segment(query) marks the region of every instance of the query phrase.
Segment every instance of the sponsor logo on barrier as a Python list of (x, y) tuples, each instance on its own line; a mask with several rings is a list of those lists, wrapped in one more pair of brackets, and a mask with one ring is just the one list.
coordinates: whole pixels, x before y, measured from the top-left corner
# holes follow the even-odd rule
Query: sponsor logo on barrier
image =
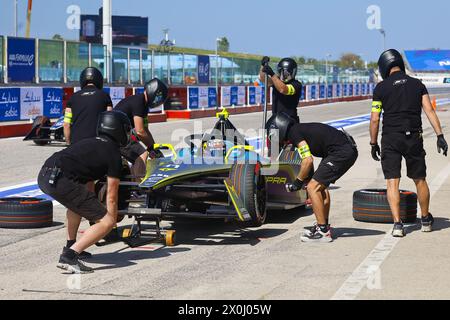
[(18, 117), (19, 115), (18, 110), (16, 108), (10, 107), (10, 109), (6, 111), (5, 110), (4, 117), (5, 118), (9, 118)]
[(8, 95), (5, 91), (2, 96), (0, 102), (0, 104), (15, 104), (19, 102), (19, 97), (11, 96), (11, 95), (9, 92)]
[(9, 57), (9, 66), (32, 66), (34, 63), (34, 54), (29, 55), (21, 54), (10, 54)]
[(446, 66), (450, 66), (450, 60), (445, 60), (447, 61), (439, 61), (439, 65), (442, 67)]

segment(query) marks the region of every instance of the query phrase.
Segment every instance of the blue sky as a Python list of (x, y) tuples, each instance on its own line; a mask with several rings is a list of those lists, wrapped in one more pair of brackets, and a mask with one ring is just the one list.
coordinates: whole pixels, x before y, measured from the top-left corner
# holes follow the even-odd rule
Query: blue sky
[[(450, 0), (429, 0), (422, 2), (399, 0), (317, 0), (313, 1), (295, 0), (223, 0), (113, 0), (113, 14), (149, 16), (150, 43), (157, 43), (163, 38), (162, 29), (169, 28), (171, 38), (176, 40), (179, 46), (214, 49), (216, 37), (227, 36), (231, 45), (230, 51), (281, 56), (301, 55), (309, 57), (324, 58), (329, 52), (335, 60), (344, 52), (353, 52), (362, 55), (365, 60), (376, 60), (383, 48), (382, 36), (375, 30), (368, 30), (366, 23), (368, 16), (366, 10), (369, 5), (378, 5), (381, 9), (382, 24), (387, 33), (387, 46), (402, 49), (450, 48), (449, 38), (447, 33), (450, 8)], [(83, 13), (96, 13), (102, 4), (102, 0), (34, 0), (31, 33), (33, 37), (50, 38), (57, 32), (67, 39), (78, 40), (78, 32), (67, 30), (66, 23), (68, 16), (66, 10), (69, 5), (75, 4), (80, 6)], [(11, 35), (13, 31), (13, 0), (0, 0), (0, 35)], [(25, 32), (26, 0), (19, 0), (19, 32), (22, 36)]]

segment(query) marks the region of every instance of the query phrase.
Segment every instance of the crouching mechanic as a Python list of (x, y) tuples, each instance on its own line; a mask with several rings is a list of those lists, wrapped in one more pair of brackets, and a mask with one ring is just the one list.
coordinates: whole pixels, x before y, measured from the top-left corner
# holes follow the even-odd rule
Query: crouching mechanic
[[(99, 137), (85, 139), (52, 156), (46, 161), (39, 174), (38, 183), (42, 191), (50, 196), (67, 208), (67, 225), (68, 239), (66, 247), (64, 247), (57, 267), (73, 273), (91, 273), (93, 269), (80, 262), (80, 255), (88, 248), (100, 240), (112, 230), (117, 221), (118, 211), (118, 193), (122, 167), (120, 148), (126, 146), (130, 140), (131, 125), (127, 116), (121, 112), (110, 111), (101, 114), (99, 119), (97, 132)], [(88, 182), (98, 180), (107, 175), (107, 198), (106, 207), (99, 201), (95, 193), (88, 191), (84, 185)], [(99, 221), (85, 231), (82, 238), (75, 241), (80, 223), (80, 216), (90, 221)]]
[[(154, 79), (145, 84), (144, 89), (144, 93), (131, 96), (124, 99), (116, 106), (114, 110), (119, 110), (127, 115), (134, 129), (134, 134), (136, 134), (139, 141), (134, 140), (126, 147), (121, 150), (122, 154), (127, 160), (133, 164), (132, 169), (133, 176), (140, 177), (145, 176), (147, 160), (149, 156), (153, 158), (155, 154), (154, 149), (155, 140), (149, 130), (148, 117), (149, 110), (156, 108), (164, 104), (168, 96), (168, 86), (158, 79)], [(140, 143), (141, 141), (145, 147)]]
[(303, 189), (313, 167), (313, 156), (322, 158), (322, 161), (307, 185), (307, 190), (312, 202), (313, 211), (316, 217), (316, 223), (313, 227), (307, 228), (301, 239), (304, 242), (332, 242), (331, 227), (329, 223), (330, 203), (330, 195), (328, 189), (330, 184), (334, 183), (339, 179), (353, 166), (357, 159), (358, 155), (357, 147), (353, 138), (344, 131), (338, 130), (328, 125), (320, 123), (306, 123), (296, 124), (286, 117), (282, 115), (278, 115), (275, 120), (273, 127), (279, 130), (279, 135), (280, 141), (289, 141), (296, 146), (302, 160), (301, 169), (297, 178), (292, 184), (287, 184), (286, 188), (288, 192), (296, 192)]
[[(381, 156), (381, 163), (384, 175), (387, 182), (387, 196), (394, 220), (394, 226), (391, 234), (395, 237), (402, 237), (406, 234), (400, 215), (400, 196), (399, 187), (401, 175), (401, 166), (402, 158), (406, 159), (407, 176), (415, 182), (417, 193), (422, 215), (422, 232), (431, 232), (434, 219), (429, 212), (430, 193), (426, 178), (426, 166), (425, 157), (426, 153), (423, 146), (421, 110), (424, 111), (437, 136), (437, 150), (447, 156), (448, 146), (443, 134), (440, 122), (432, 105), (427, 89), (420, 80), (410, 77), (405, 72), (405, 63), (400, 53), (396, 50), (391, 49), (382, 53), (378, 62), (380, 73), (384, 80), (377, 85), (374, 91), (370, 129), (372, 156), (374, 160), (379, 161)], [(378, 136), (380, 116), (383, 111), (383, 128), (381, 144), (381, 150), (378, 144)]]

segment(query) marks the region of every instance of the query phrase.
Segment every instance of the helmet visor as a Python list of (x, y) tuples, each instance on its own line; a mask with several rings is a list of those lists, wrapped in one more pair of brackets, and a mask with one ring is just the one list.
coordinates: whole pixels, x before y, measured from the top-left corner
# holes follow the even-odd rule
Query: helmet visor
[(296, 69), (292, 70), (294, 71), (289, 70), (286, 68), (280, 68), (279, 67), (278, 72), (280, 79), (281, 80), (286, 83), (294, 79), (296, 74)]

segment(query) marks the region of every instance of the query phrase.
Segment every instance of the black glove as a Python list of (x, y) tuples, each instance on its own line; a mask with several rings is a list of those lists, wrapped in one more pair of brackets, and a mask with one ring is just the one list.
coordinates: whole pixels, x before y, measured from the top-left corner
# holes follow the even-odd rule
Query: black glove
[(442, 134), (437, 137), (438, 138), (437, 143), (438, 152), (440, 153), (442, 149), (443, 152), (443, 155), (447, 157), (448, 147), (448, 145), (445, 139), (443, 134)]
[(380, 157), (381, 153), (380, 147), (377, 142), (376, 144), (371, 144), (372, 150), (371, 148), (371, 152), (372, 158), (376, 161), (380, 161)]
[(269, 64), (270, 60), (271, 59), (267, 56), (264, 56), (261, 62), (261, 64), (264, 68), (265, 65)]
[(262, 70), (264, 74), (265, 72), (269, 77), (273, 77), (275, 74), (273, 70), (269, 65), (265, 65)]

